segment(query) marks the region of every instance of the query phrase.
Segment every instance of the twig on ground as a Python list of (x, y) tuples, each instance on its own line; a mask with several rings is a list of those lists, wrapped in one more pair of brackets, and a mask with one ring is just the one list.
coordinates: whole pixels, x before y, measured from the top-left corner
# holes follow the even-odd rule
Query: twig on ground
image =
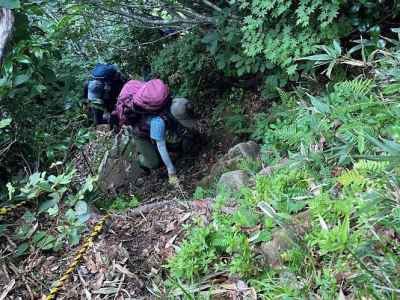
[(122, 274), (122, 278), (118, 287), (118, 289), (114, 297), (114, 300), (116, 300), (120, 292), (121, 292), (122, 286), (125, 280), (125, 274)]
[(3, 292), (0, 296), (0, 300), (4, 300), (12, 289), (13, 289), (14, 286), (16, 281), (14, 280), (16, 279), (12, 279), (6, 286), (3, 291)]
[[(149, 212), (154, 209), (161, 208), (171, 204), (175, 202), (172, 200), (167, 200), (169, 201), (165, 201), (153, 203), (141, 206), (137, 208), (128, 210), (128, 216), (129, 218), (136, 217), (142, 214), (145, 214)], [(120, 215), (113, 215), (113, 217), (119, 216), (120, 218)], [(123, 216), (124, 218), (127, 216)]]
[(2, 268), (3, 272), (6, 277), (9, 282), (11, 279), (8, 273), (7, 268), (5, 264), (2, 264)]
[(24, 278), (26, 277), (23, 277), (23, 281), (30, 296), (30, 299), (32, 300), (36, 299), (35, 298), (31, 289), (26, 279)]

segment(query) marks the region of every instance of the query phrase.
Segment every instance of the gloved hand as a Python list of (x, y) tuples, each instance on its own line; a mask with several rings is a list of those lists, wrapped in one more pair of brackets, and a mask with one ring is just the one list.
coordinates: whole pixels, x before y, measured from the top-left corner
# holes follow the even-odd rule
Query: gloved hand
[(169, 177), (169, 184), (175, 187), (175, 188), (179, 186), (179, 182), (178, 177), (174, 174), (170, 174)]

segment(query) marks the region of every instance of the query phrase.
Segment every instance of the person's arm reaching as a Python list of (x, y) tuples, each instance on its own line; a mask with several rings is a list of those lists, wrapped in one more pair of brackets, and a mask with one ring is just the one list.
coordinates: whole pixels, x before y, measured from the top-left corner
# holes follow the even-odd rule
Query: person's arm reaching
[(176, 176), (176, 169), (171, 159), (166, 146), (166, 128), (165, 121), (160, 117), (153, 117), (150, 121), (150, 135), (151, 139), (156, 140), (157, 148), (160, 154), (162, 160), (168, 171), (169, 176)]
[(168, 174), (171, 175), (176, 175), (176, 170), (174, 165), (167, 150), (166, 143), (165, 139), (161, 141), (156, 141), (157, 147), (160, 154), (162, 160), (168, 171)]

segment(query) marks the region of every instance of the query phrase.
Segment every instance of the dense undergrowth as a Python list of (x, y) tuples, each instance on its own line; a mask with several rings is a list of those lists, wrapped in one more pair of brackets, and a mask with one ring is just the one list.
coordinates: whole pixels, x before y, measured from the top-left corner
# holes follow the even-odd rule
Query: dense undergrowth
[[(195, 194), (196, 200), (215, 196), (212, 220), (197, 219), (187, 230), (187, 237), (168, 264), (170, 279), (166, 285), (172, 296), (178, 288), (188, 298), (198, 299), (206, 295), (193, 292), (208, 275), (219, 271), (244, 280), (264, 299), (387, 299), (397, 299), (399, 294), (400, 184), (399, 180), (400, 144), (399, 68), (400, 64), (398, 18), (400, 7), (397, 1), (308, 1), (267, 1), (261, 0), (211, 1), (27, 1), (7, 0), (0, 5), (14, 8), (16, 21), (13, 36), (1, 65), (0, 94), (0, 207), (13, 205), (26, 201), (24, 213), (17, 213), (0, 224), (0, 241), (12, 240), (15, 247), (7, 250), (5, 259), (15, 262), (33, 253), (61, 253), (79, 244), (85, 231), (93, 202), (105, 210), (119, 211), (141, 205), (135, 196), (120, 195), (114, 200), (98, 193), (96, 172), (79, 183), (69, 162), (94, 136), (88, 126), (81, 100), (81, 86), (96, 62), (117, 63), (128, 77), (159, 76), (169, 84), (174, 95), (189, 96), (199, 112), (213, 112), (206, 116), (214, 132), (228, 132), (242, 139), (252, 138), (262, 144), (261, 161), (244, 161), (239, 165), (255, 176), (255, 185), (233, 194), (223, 190), (199, 188)], [(268, 256), (268, 246), (282, 235), (286, 251), (280, 251), (272, 264)], [(268, 176), (257, 174), (263, 165), (278, 165), (286, 157), (289, 162)], [(190, 24), (185, 19), (165, 26), (160, 25), (193, 10), (197, 16)], [(160, 29), (172, 29), (177, 31), (167, 36)], [(138, 16), (156, 24), (138, 22)], [(253, 105), (250, 94), (261, 100)], [(299, 216), (306, 216), (308, 221), (298, 221)]]
[[(320, 95), (313, 95), (302, 89), (287, 93), (280, 91), (281, 101), (272, 108), (270, 113), (257, 116), (254, 138), (263, 142), (263, 162), (273, 165), (283, 158), (289, 158), (289, 163), (269, 176), (257, 175), (255, 188), (243, 188), (241, 192), (233, 194), (220, 193), (216, 198), (211, 221), (207, 224), (201, 222), (189, 229), (187, 239), (181, 246), (176, 257), (169, 261), (170, 273), (176, 278), (186, 283), (188, 293), (208, 274), (221, 271), (226, 271), (246, 279), (250, 286), (255, 288), (262, 299), (340, 299), (342, 294), (352, 299), (397, 299), (399, 282), (397, 272), (399, 264), (400, 202), (399, 194), (400, 188), (398, 163), (400, 147), (397, 122), (400, 112), (398, 97), (394, 91), (398, 89), (397, 78), (392, 72), (398, 67), (398, 52), (393, 52), (388, 59), (382, 59), (378, 74), (385, 74), (385, 80), (360, 77), (356, 79), (330, 84)], [(266, 254), (261, 251), (263, 243), (271, 241), (276, 231), (281, 230), (292, 245), (280, 254), (278, 265), (272, 265), (264, 260)], [(294, 230), (292, 225), (296, 222), (296, 213), (307, 213), (312, 221), (310, 227), (300, 234)], [(235, 208), (234, 214), (225, 214), (221, 208), (232, 204), (233, 200)]]

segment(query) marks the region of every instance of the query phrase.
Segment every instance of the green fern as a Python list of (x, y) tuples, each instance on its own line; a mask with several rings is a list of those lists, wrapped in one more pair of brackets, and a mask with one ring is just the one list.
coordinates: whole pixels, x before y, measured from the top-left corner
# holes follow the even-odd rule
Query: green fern
[(216, 248), (221, 251), (225, 251), (231, 246), (232, 242), (232, 233), (223, 232), (219, 231), (220, 232), (215, 232), (212, 237), (212, 246)]
[(373, 81), (372, 80), (360, 79), (362, 78), (354, 80), (341, 82), (336, 84), (335, 87), (335, 91), (342, 93), (346, 95), (352, 95), (355, 97), (360, 97), (367, 96), (371, 91), (374, 85)]
[(338, 181), (345, 187), (351, 187), (349, 186), (360, 187), (364, 187), (367, 183), (367, 181), (365, 177), (360, 174), (358, 170), (352, 169), (354, 170), (348, 170), (340, 176)]
[(371, 174), (375, 175), (383, 173), (388, 166), (390, 162), (384, 161), (359, 160), (354, 166), (354, 170), (362, 174)]
[(277, 88), (278, 93), (280, 98), (283, 103), (290, 103), (295, 102), (296, 99), (288, 93), (281, 89), (277, 87), (276, 90)]

